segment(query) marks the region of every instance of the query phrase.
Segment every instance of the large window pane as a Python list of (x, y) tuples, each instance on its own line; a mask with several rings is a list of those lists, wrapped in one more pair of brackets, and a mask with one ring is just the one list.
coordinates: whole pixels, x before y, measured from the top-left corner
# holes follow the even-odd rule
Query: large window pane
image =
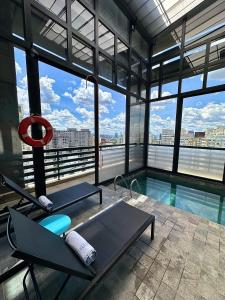
[(53, 13), (63, 20), (66, 21), (66, 5), (65, 0), (47, 0), (49, 1), (43, 0), (34, 0), (44, 6), (45, 8)]
[(207, 83), (207, 87), (210, 87), (220, 85), (224, 85), (225, 83), (225, 67), (221, 68), (218, 68), (218, 66), (216, 67), (209, 67), (208, 70)]
[(114, 56), (114, 34), (106, 27), (100, 22), (99, 21), (98, 27), (99, 43), (99, 47), (107, 52), (109, 55)]
[[(25, 52), (17, 48), (14, 48), (16, 75), (17, 97), (18, 103), (19, 119), (20, 123), (26, 116), (27, 118), (30, 114), (29, 106), (28, 91), (27, 78), (26, 65), (26, 61)], [(23, 166), (23, 171), (24, 175), (23, 179), (26, 186), (34, 183), (34, 177), (33, 160), (32, 147), (28, 145), (21, 141), (22, 156)], [(29, 127), (28, 133), (31, 135), (31, 131)]]
[[(222, 180), (222, 176), (224, 167), (224, 150), (215, 150), (212, 148), (225, 148), (225, 129), (224, 125), (225, 105), (225, 92), (216, 93), (192, 97), (184, 99), (183, 107), (182, 122), (180, 145), (181, 145), (179, 159), (179, 172), (215, 179)], [(207, 149), (202, 149), (204, 146)], [(200, 147), (201, 149), (195, 149)]]
[(43, 63), (39, 62), (40, 81), (41, 103), (42, 114), (52, 125), (54, 129), (54, 135), (52, 140), (45, 148), (45, 172), (47, 180), (57, 180), (65, 177), (72, 176), (88, 175), (87, 181), (94, 182), (94, 176), (95, 159), (94, 154), (94, 87), (93, 83), (88, 82), (78, 77)]
[(72, 53), (73, 63), (89, 71), (93, 71), (93, 51), (91, 48), (84, 44), (80, 42), (80, 41), (73, 37), (72, 40)]
[(222, 38), (211, 42), (210, 47), (209, 59), (209, 63), (221, 63), (219, 62), (223, 59), (225, 59), (225, 39), (224, 37)]
[(80, 2), (75, 0), (76, 1), (72, 1), (71, 10), (71, 15), (72, 27), (76, 30), (81, 34), (87, 38), (92, 41), (94, 41), (94, 17)]
[(139, 168), (143, 167), (143, 162), (144, 144), (143, 146), (144, 140), (144, 131), (145, 109), (145, 104), (141, 104), (137, 105), (134, 105), (130, 107), (130, 135), (129, 156), (129, 171), (133, 171)]
[(113, 72), (112, 61), (107, 58), (103, 55), (99, 54), (99, 73), (100, 77), (101, 77), (107, 80), (112, 82), (113, 76)]
[[(182, 92), (186, 92), (194, 90), (200, 89), (202, 88), (203, 80), (203, 75), (201, 74), (192, 76), (182, 79)], [(189, 74), (192, 75), (194, 74)]]
[(129, 61), (129, 48), (122, 42), (118, 39), (117, 44), (117, 60), (121, 63), (128, 67)]
[(175, 130), (176, 109), (176, 105), (177, 99), (172, 99), (154, 102), (150, 103), (150, 108), (149, 131), (149, 136), (148, 157), (148, 166), (161, 169), (168, 170), (172, 170), (173, 157)]
[(172, 99), (160, 101), (150, 103), (150, 108), (149, 131), (149, 142), (150, 144), (154, 144), (173, 145), (174, 143), (175, 129), (176, 107), (176, 98)]
[(107, 24), (111, 26), (111, 28), (114, 28), (117, 33), (127, 42), (129, 41), (129, 21), (127, 17), (117, 5), (114, 0), (106, 0), (108, 1), (102, 0), (98, 0), (99, 6), (99, 13), (100, 15), (106, 23)]
[(99, 86), (99, 117), (100, 139), (99, 176), (100, 182), (114, 177), (119, 174), (124, 174), (125, 170), (125, 118), (126, 100), (125, 95), (119, 93), (102, 86)]
[(53, 54), (65, 59), (66, 58), (67, 44), (67, 30), (55, 22), (45, 15), (38, 11), (33, 9), (32, 12), (32, 25), (34, 44), (39, 47)]
[(215, 93), (192, 97), (186, 98), (184, 99), (183, 108), (181, 137), (180, 144), (184, 146), (203, 147), (208, 147), (225, 148), (225, 131), (224, 126), (225, 104), (225, 92), (218, 92), (220, 93)]
[(117, 85), (123, 88), (127, 88), (128, 76), (128, 72), (127, 70), (123, 68), (118, 65), (117, 66)]
[(178, 92), (178, 77), (180, 65), (180, 56), (176, 56), (163, 62), (162, 69), (162, 88), (161, 97), (170, 95), (177, 94)]

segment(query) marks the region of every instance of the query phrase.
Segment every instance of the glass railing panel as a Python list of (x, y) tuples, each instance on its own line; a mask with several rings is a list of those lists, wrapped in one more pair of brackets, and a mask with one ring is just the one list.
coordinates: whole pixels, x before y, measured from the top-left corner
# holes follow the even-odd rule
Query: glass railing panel
[(114, 178), (117, 175), (124, 174), (125, 172), (125, 145), (118, 146), (116, 145), (114, 146), (108, 146), (100, 147), (99, 156), (99, 181), (101, 182), (110, 179)]
[(178, 172), (196, 176), (198, 176), (222, 181), (223, 176), (224, 167), (225, 159), (225, 150), (203, 149), (193, 148), (189, 148), (181, 147), (179, 155), (179, 163)]
[(160, 169), (167, 170), (171, 171), (172, 169), (173, 157), (173, 153), (174, 147), (168, 146), (149, 145), (148, 148), (148, 166), (151, 167)]

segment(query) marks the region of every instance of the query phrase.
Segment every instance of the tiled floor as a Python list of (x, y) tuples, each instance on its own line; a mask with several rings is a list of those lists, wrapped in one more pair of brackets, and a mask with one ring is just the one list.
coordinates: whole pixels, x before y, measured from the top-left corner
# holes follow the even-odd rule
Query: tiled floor
[[(136, 195), (134, 199), (127, 200), (130, 204), (155, 215), (156, 219), (155, 239), (151, 243), (150, 234), (150, 228), (146, 230), (139, 240), (135, 243), (96, 287), (86, 299), (91, 300), (152, 300), (185, 300), (220, 300), (225, 299), (225, 227), (172, 207), (152, 201), (145, 196)], [(107, 188), (103, 188), (103, 207), (96, 203), (95, 197), (77, 204), (67, 212), (73, 217), (74, 225), (83, 221), (123, 196), (128, 195), (122, 190), (115, 192)], [(37, 268), (38, 278), (41, 283), (44, 300), (53, 299), (54, 292), (64, 275), (58, 272)], [(4, 299), (24, 299), (21, 284), (22, 273), (6, 282), (3, 286)], [(70, 279), (60, 299), (74, 299), (83, 283), (76, 279)]]

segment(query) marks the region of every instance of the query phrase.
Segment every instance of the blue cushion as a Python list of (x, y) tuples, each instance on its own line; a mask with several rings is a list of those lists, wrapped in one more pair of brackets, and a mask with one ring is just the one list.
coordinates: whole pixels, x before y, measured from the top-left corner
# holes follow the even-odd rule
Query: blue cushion
[(59, 214), (55, 214), (57, 215), (52, 215), (48, 217), (45, 218), (39, 222), (39, 224), (57, 235), (60, 235), (67, 231), (70, 227), (71, 223), (71, 219), (67, 215)]

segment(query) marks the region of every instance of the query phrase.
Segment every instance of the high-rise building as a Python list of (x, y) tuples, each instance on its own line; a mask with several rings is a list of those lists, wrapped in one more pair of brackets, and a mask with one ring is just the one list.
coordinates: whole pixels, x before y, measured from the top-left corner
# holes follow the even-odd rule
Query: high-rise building
[(93, 144), (93, 137), (90, 130), (88, 129), (84, 129), (78, 130), (74, 128), (70, 128), (66, 130), (60, 130), (54, 129), (53, 138), (51, 142), (47, 145), (47, 149), (56, 148), (62, 148), (81, 147), (92, 146)]

